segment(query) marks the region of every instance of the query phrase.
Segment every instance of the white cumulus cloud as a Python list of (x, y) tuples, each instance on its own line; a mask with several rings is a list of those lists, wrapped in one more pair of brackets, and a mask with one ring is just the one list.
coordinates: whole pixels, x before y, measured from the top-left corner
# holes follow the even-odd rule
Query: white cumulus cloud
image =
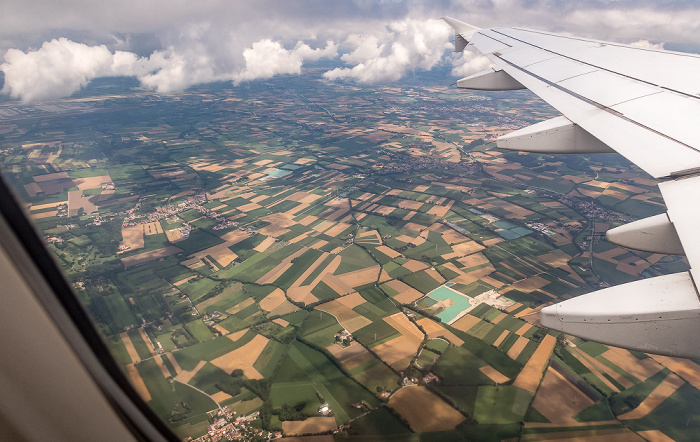
[(145, 60), (137, 57), (132, 53), (120, 51), (110, 52), (106, 46), (90, 46), (63, 38), (59, 38), (44, 43), (39, 49), (26, 52), (15, 49), (9, 49), (5, 55), (5, 61), (0, 67), (5, 75), (5, 82), (2, 92), (26, 102), (56, 98), (73, 94), (95, 77), (110, 76), (138, 75), (147, 69)]
[(252, 47), (243, 50), (243, 57), (245, 61), (245, 69), (233, 75), (234, 83), (258, 79), (270, 78), (275, 75), (282, 74), (300, 74), (302, 65), (305, 60), (313, 61), (323, 58), (332, 58), (337, 56), (337, 45), (329, 40), (326, 47), (313, 49), (308, 45), (300, 41), (290, 50), (285, 49), (280, 43), (267, 39), (263, 39), (252, 44)]
[(390, 23), (381, 35), (369, 35), (363, 38), (355, 35), (350, 36), (345, 43), (355, 47), (352, 51), (340, 58), (353, 67), (337, 68), (324, 73), (324, 77), (331, 80), (351, 78), (363, 83), (399, 80), (408, 71), (414, 69), (430, 69), (442, 60), (445, 50), (450, 47), (448, 39), (451, 32), (444, 22), (437, 20), (418, 20), (409, 19)]
[(663, 50), (664, 48), (664, 44), (663, 42), (657, 43), (653, 43), (647, 40), (640, 40), (630, 43), (631, 46), (634, 46), (643, 48), (654, 49), (658, 49)]

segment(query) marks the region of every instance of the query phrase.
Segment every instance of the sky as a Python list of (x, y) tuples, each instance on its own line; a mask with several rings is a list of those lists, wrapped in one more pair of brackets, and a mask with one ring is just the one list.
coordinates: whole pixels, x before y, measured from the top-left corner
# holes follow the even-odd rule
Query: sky
[(349, 81), (367, 83), (396, 81), (413, 70), (427, 70), (447, 64), (456, 78), (488, 67), (487, 61), (471, 52), (452, 53), (453, 31), (438, 17), (449, 16), (481, 27), (518, 26), (605, 40), (654, 46), (677, 50), (700, 51), (700, 2), (693, 0), (464, 0), (306, 0), (284, 1), (258, 0), (111, 0), (107, 2), (91, 0), (3, 0), (0, 5), (0, 70), (4, 75), (4, 84), (0, 92), (25, 103), (44, 101), (70, 96), (96, 78), (118, 76), (136, 77), (143, 88), (161, 93), (177, 92), (196, 84), (227, 80), (235, 85), (286, 74), (299, 75), (307, 63), (326, 59), (331, 67), (322, 75), (330, 81)]

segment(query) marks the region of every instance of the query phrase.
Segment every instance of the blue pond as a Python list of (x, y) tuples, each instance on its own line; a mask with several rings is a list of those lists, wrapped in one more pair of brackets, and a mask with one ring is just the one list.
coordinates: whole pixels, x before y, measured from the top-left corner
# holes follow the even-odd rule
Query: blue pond
[(471, 306), (468, 298), (464, 295), (452, 289), (445, 285), (443, 285), (435, 289), (428, 294), (429, 297), (438, 300), (453, 299), (454, 304), (448, 307), (441, 313), (437, 315), (443, 322), (447, 323), (454, 319), (461, 312)]

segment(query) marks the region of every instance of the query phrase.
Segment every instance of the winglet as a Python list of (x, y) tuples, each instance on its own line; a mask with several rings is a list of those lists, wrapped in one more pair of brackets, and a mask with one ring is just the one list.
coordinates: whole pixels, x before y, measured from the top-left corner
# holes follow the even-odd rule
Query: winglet
[(441, 17), (441, 19), (451, 26), (455, 31), (455, 52), (462, 52), (472, 37), (480, 28), (460, 21), (449, 17)]

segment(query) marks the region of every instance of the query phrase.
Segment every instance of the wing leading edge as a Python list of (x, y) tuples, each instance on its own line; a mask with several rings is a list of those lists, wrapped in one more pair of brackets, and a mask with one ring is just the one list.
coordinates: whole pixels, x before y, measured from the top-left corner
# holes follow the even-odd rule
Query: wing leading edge
[(611, 242), (640, 250), (658, 253), (686, 252), (691, 271), (642, 280), (601, 290), (544, 308), (541, 312), (541, 321), (544, 326), (585, 338), (641, 351), (696, 359), (700, 358), (700, 346), (694, 340), (700, 333), (700, 298), (695, 281), (700, 281), (700, 233), (695, 225), (700, 213), (697, 197), (700, 186), (700, 135), (695, 123), (700, 111), (700, 88), (695, 80), (700, 72), (700, 56), (624, 45), (517, 28), (482, 29), (445, 16), (445, 21), (455, 29), (455, 50), (459, 52), (471, 44), (492, 62), (492, 68), (458, 81), (459, 88), (487, 90), (529, 89), (561, 112), (562, 116), (518, 130), (497, 140), (497, 147), (514, 150), (548, 153), (595, 153), (616, 151), (656, 178), (668, 180), (659, 185), (668, 209), (667, 213), (635, 222), (609, 231), (607, 236)]

